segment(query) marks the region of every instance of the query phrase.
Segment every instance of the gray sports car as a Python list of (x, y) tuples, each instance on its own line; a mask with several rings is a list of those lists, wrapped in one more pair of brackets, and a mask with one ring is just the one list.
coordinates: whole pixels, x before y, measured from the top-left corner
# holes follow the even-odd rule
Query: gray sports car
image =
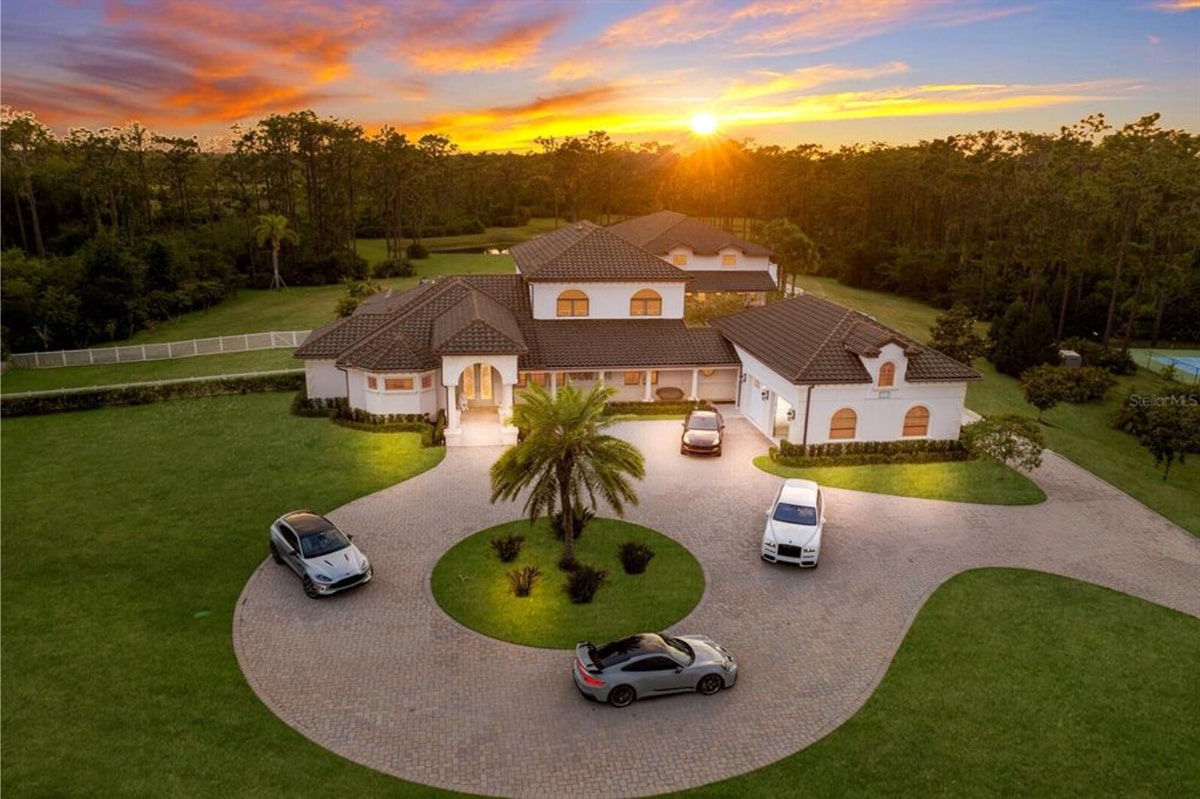
[(310, 511), (293, 511), (282, 516), (271, 525), (269, 550), (275, 562), (287, 565), (300, 577), (305, 594), (314, 599), (341, 591), (367, 582), (372, 578), (373, 570), (368, 560), (346, 535), (325, 517)]
[(628, 707), (634, 700), (653, 696), (694, 691), (710, 696), (735, 684), (738, 666), (730, 653), (717, 643), (704, 636), (669, 636), (662, 634), (647, 633), (632, 636), (597, 647), (586, 641), (577, 644), (573, 674), (575, 685), (586, 698), (607, 703), (619, 708)]

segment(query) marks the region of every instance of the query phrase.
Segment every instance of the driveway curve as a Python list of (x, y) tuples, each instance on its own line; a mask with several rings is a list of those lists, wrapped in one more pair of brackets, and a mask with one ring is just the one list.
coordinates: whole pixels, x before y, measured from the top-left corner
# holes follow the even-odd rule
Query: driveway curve
[[(704, 600), (673, 631), (706, 633), (730, 647), (742, 664), (737, 687), (712, 697), (692, 695), (638, 703), (622, 711), (582, 701), (571, 683), (569, 652), (519, 647), (474, 633), (447, 617), (433, 600), (428, 579), (439, 556), (467, 534), (520, 516), (520, 504), (489, 504), (488, 468), (502, 450), (497, 447), (451, 449), (438, 468), (337, 509), (330, 516), (370, 554), (377, 576), (367, 587), (316, 603), (305, 598), (291, 573), (266, 559), (246, 584), (233, 620), (235, 652), (249, 684), (271, 711), (311, 740), (352, 761), (404, 779), (465, 792), (518, 797), (639, 796), (693, 787), (760, 768), (808, 746), (853, 716), (878, 685), (917, 612), (937, 587), (965, 569), (1012, 566), (1043, 571), (1102, 585), (1200, 617), (1200, 541), (1095, 476), (1049, 451), (1035, 477), (1050, 499), (1038, 506), (1004, 507), (941, 502), (827, 489), (828, 523), (820, 569), (805, 572), (762, 563), (757, 556), (763, 513), (780, 481), (749, 463), (767, 443), (743, 418), (728, 418), (727, 450), (721, 459), (683, 458), (676, 449), (678, 422), (629, 422), (615, 431), (646, 453), (647, 475), (627, 519), (657, 529), (686, 545), (701, 562), (708, 580)], [(720, 736), (696, 735), (682, 747), (678, 730), (721, 730)]]

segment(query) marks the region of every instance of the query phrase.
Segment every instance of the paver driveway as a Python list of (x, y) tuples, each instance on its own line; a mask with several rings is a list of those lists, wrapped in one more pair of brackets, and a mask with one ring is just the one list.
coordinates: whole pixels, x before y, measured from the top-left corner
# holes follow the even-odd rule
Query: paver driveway
[[(752, 770), (806, 747), (854, 715), (880, 681), (916, 612), (938, 585), (963, 570), (984, 566), (1024, 567), (1080, 578), (1200, 616), (1200, 541), (1075, 465), (1049, 452), (1036, 478), (1051, 498), (1040, 506), (1009, 508), (908, 499), (828, 489), (828, 527), (819, 570), (804, 572), (759, 561), (758, 546), (764, 511), (780, 481), (748, 463), (767, 443), (743, 418), (731, 417), (723, 459), (691, 459), (677, 453), (678, 422), (631, 422), (616, 430), (647, 454), (647, 476), (628, 518), (684, 542), (703, 565), (708, 582), (704, 599), (673, 631), (707, 633), (731, 648), (742, 664), (737, 687), (712, 697), (690, 695), (639, 703), (621, 711), (583, 701), (572, 686), (570, 652), (522, 648), (467, 631), (440, 611), (431, 594), (428, 577), (441, 554), (467, 534), (520, 516), (520, 504), (489, 504), (487, 469), (502, 450), (495, 447), (453, 449), (437, 469), (341, 508), (330, 515), (368, 552), (377, 573), (371, 585), (318, 603), (305, 598), (291, 573), (265, 559), (244, 590), (233, 623), (238, 661), (255, 692), (277, 715), (310, 739), (349, 759), (405, 779), (470, 792), (516, 796), (626, 796), (682, 789)], [(712, 731), (680, 740), (678, 730)]]

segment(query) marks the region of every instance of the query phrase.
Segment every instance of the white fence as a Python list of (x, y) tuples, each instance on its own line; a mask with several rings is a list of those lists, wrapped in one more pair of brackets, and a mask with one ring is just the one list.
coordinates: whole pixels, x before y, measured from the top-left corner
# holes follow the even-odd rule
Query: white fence
[(14, 354), (9, 357), (15, 368), (52, 368), (108, 364), (180, 358), (271, 349), (299, 347), (311, 331), (268, 332), (152, 344)]

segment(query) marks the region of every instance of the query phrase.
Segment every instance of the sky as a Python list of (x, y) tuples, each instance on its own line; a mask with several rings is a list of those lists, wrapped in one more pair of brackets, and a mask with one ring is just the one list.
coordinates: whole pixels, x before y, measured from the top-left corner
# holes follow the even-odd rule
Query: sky
[(32, 113), (60, 134), (73, 127), (97, 128), (139, 122), (154, 132), (217, 142), (237, 124), (250, 127), (266, 116), (303, 110), (360, 124), (371, 134), (387, 124), (414, 139), (428, 133), (444, 134), (466, 151), (537, 150), (536, 137), (582, 136), (603, 129), (616, 142), (655, 142), (687, 147), (697, 115), (711, 115), (719, 136), (788, 148), (800, 145), (903, 144), (988, 129), (1052, 132), (1097, 112), (1118, 126), (1159, 111), (1162, 126), (1200, 134), (1200, 0), (707, 0), (391, 0), (255, 0), (4, 0), (0, 15), (0, 105)]

